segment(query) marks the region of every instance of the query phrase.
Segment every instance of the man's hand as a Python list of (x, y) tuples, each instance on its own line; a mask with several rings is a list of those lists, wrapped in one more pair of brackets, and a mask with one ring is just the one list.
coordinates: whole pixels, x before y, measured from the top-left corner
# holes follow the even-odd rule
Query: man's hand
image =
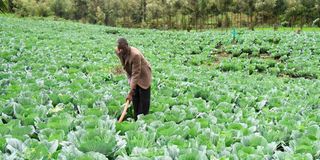
[(131, 102), (133, 100), (134, 90), (131, 90), (126, 98), (126, 102), (127, 101)]
[(115, 51), (118, 55), (121, 51), (121, 48), (119, 51), (118, 47), (115, 47)]

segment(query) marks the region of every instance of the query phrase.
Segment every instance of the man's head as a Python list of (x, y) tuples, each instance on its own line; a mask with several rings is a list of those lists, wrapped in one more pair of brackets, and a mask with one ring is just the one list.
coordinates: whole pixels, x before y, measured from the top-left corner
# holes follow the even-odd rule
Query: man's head
[(126, 50), (128, 47), (128, 43), (126, 39), (124, 38), (119, 38), (117, 42), (118, 42), (118, 49), (122, 50)]

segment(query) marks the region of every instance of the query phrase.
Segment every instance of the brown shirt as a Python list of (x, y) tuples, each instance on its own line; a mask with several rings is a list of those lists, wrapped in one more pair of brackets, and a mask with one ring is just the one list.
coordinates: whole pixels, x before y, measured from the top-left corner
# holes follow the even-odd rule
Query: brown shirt
[(123, 67), (127, 74), (129, 81), (131, 89), (135, 89), (137, 84), (138, 85), (143, 89), (147, 89), (150, 87), (152, 78), (151, 67), (149, 63), (144, 57), (142, 53), (136, 48), (132, 47), (128, 47), (131, 49), (128, 53), (119, 52), (121, 53), (117, 54), (121, 62)]

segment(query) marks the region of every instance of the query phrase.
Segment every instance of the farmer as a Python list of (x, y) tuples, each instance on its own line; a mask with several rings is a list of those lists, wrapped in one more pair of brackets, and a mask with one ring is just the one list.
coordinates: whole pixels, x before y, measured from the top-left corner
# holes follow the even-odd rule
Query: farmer
[(148, 114), (150, 105), (151, 73), (151, 67), (148, 61), (144, 57), (143, 55), (137, 48), (129, 46), (127, 41), (124, 37), (117, 40), (118, 46), (115, 50), (117, 55), (119, 58), (123, 67), (126, 72), (129, 84), (130, 84), (130, 91), (126, 99), (128, 101), (133, 102), (134, 110), (134, 117), (136, 121), (139, 114), (144, 114), (144, 115)]

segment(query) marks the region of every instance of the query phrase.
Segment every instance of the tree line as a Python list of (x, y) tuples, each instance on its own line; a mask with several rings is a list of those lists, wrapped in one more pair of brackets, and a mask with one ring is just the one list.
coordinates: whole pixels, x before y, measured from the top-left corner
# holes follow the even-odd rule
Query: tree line
[[(300, 26), (320, 26), (319, 17), (320, 19), (320, 0), (0, 0), (0, 6), (6, 6), (6, 11), (14, 13), (20, 16), (41, 16), (45, 17), (50, 16), (60, 17), (65, 19), (74, 20), (86, 23), (99, 24), (111, 26), (132, 27), (167, 29), (202, 29), (228, 27), (248, 27), (252, 29), (256, 26), (283, 26), (287, 27)], [(1, 7), (0, 11), (5, 9)]]

